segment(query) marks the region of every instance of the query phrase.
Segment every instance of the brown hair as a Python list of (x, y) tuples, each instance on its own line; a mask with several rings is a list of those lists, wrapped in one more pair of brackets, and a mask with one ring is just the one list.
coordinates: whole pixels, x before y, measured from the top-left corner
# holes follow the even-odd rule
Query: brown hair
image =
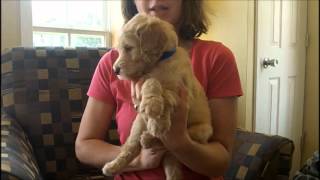
[[(183, 0), (182, 9), (181, 20), (181, 24), (178, 34), (179, 32), (179, 37), (185, 40), (190, 40), (194, 38), (195, 37), (199, 37), (202, 33), (206, 33), (208, 29), (207, 28), (208, 24), (207, 21), (202, 5), (203, 1), (201, 0)], [(134, 0), (122, 0), (122, 12), (125, 22), (129, 21), (132, 17), (138, 13)]]

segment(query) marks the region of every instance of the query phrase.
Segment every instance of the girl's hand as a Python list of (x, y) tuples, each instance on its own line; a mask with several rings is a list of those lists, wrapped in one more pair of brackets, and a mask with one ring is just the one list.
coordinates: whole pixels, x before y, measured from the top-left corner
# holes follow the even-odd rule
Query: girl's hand
[(144, 82), (144, 80), (140, 79), (142, 80), (135, 81), (131, 81), (131, 95), (133, 104), (135, 109), (138, 110), (138, 105), (140, 104), (141, 100), (141, 89)]
[[(163, 147), (154, 147), (146, 149), (142, 148), (140, 154), (128, 165), (130, 166), (123, 171), (133, 171), (151, 169), (159, 167), (161, 161), (164, 154), (167, 150), (162, 146)], [(131, 96), (136, 110), (138, 109), (137, 105), (138, 106), (141, 100), (141, 88), (144, 82), (143, 78), (142, 80), (135, 81), (131, 81)]]
[(188, 109), (189, 109), (188, 104), (188, 95), (185, 87), (182, 85), (179, 90), (179, 95), (178, 104), (176, 108), (175, 107), (175, 111), (171, 117), (171, 125), (170, 129), (165, 136), (161, 139), (163, 143), (169, 150), (173, 150), (179, 147), (185, 143), (188, 139), (189, 137), (187, 129)]
[(166, 151), (167, 150), (163, 147), (156, 147), (158, 148), (154, 148), (144, 149), (142, 148), (140, 153), (129, 165), (124, 171), (135, 171), (151, 169), (159, 167), (164, 154)]

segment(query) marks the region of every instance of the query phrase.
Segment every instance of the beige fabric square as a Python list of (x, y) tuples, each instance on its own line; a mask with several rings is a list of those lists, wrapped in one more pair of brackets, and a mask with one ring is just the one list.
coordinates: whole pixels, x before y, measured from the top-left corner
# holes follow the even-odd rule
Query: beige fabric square
[(39, 90), (39, 101), (42, 102), (48, 102), (50, 99), (50, 94), (49, 90)]
[(1, 64), (1, 74), (6, 74), (4, 73), (12, 72), (13, 67), (12, 66), (12, 62), (10, 62), (12, 61)]
[(54, 145), (54, 138), (53, 134), (46, 134), (44, 135), (43, 136), (43, 141), (44, 145)]
[(1, 130), (1, 135), (8, 136), (9, 135), (9, 131), (5, 130)]
[(10, 156), (6, 153), (1, 153), (1, 158), (8, 158)]
[(69, 89), (68, 91), (69, 99), (72, 100), (81, 100), (82, 98), (82, 93), (80, 88), (76, 88), (74, 89)]
[(47, 55), (47, 51), (44, 49), (36, 49), (36, 57), (46, 57)]
[(79, 60), (76, 58), (67, 58), (66, 60), (66, 64), (67, 68), (78, 69), (79, 69)]
[(3, 106), (6, 107), (10, 106), (14, 104), (14, 97), (13, 93), (9, 93), (2, 96), (3, 100), (2, 98), (3, 104)]
[(47, 172), (56, 172), (57, 170), (56, 165), (56, 161), (47, 161), (46, 164), (46, 168)]
[(52, 118), (51, 113), (41, 113), (40, 116), (41, 120), (41, 124), (52, 124)]
[(1, 147), (7, 147), (7, 143), (5, 142), (1, 142)]
[(9, 163), (5, 163), (1, 162), (1, 170), (7, 172), (11, 172), (11, 168)]
[(252, 145), (249, 150), (247, 154), (253, 156), (255, 156), (261, 145), (262, 144), (252, 144)]
[(10, 126), (11, 125), (11, 121), (3, 119), (3, 118), (2, 116), (1, 125), (5, 125)]
[(248, 169), (248, 168), (244, 166), (240, 166), (236, 175), (236, 178), (239, 179), (244, 179), (247, 173)]
[(38, 69), (37, 73), (38, 77), (38, 79), (48, 79), (48, 69)]
[(73, 122), (72, 125), (72, 131), (73, 133), (77, 133), (79, 129), (80, 123), (81, 122)]

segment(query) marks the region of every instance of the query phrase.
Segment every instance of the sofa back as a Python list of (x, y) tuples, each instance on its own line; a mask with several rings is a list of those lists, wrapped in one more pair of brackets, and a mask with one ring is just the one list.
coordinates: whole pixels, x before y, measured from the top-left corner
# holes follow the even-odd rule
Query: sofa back
[[(102, 55), (109, 50), (105, 48), (80, 48), (72, 49), (40, 47), (38, 48), (15, 48), (1, 57), (1, 74), (2, 78), (1, 89), (1, 106), (4, 111), (13, 117), (17, 119), (20, 124), (27, 134), (34, 149), (39, 167), (42, 174), (45, 179), (67, 179), (77, 173), (90, 170), (97, 171), (79, 163), (75, 156), (74, 145), (83, 111), (87, 101), (87, 97), (86, 93), (95, 69)], [(109, 142), (119, 143), (114, 129), (110, 131), (111, 136), (105, 137)]]

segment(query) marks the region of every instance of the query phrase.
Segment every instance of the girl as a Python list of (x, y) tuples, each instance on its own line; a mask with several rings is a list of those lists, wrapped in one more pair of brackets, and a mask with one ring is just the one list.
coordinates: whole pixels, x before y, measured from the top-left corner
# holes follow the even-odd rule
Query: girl
[[(184, 179), (196, 180), (209, 179), (222, 179), (230, 163), (236, 123), (236, 112), (237, 98), (242, 95), (240, 80), (234, 57), (231, 51), (221, 43), (213, 41), (205, 41), (197, 39), (202, 33), (206, 33), (207, 29), (206, 21), (202, 7), (202, 0), (122, 0), (122, 12), (126, 22), (137, 13), (145, 13), (152, 16), (156, 16), (174, 25), (179, 38), (179, 45), (189, 52), (194, 73), (206, 92), (211, 110), (214, 135), (208, 144), (200, 144), (192, 140), (188, 135), (186, 123), (187, 119), (186, 96), (185, 90), (181, 87), (181, 100), (172, 118), (174, 119), (170, 130), (166, 136), (161, 140), (166, 148), (150, 149), (143, 149), (138, 157), (122, 172), (114, 177), (115, 179), (136, 180), (140, 179), (153, 180), (161, 180), (166, 178), (161, 165), (161, 159), (166, 150), (171, 151), (183, 165)], [(114, 159), (120, 151), (120, 147), (104, 141), (113, 113), (116, 112), (117, 125), (121, 143), (124, 143), (129, 134), (131, 126), (136, 114), (132, 102), (130, 87), (137, 91), (134, 87), (140, 87), (142, 82), (131, 82), (118, 80), (112, 69), (112, 65), (118, 57), (117, 50), (111, 50), (100, 59), (87, 94), (89, 98), (82, 118), (76, 142), (76, 155), (81, 162), (100, 168), (106, 163)]]

